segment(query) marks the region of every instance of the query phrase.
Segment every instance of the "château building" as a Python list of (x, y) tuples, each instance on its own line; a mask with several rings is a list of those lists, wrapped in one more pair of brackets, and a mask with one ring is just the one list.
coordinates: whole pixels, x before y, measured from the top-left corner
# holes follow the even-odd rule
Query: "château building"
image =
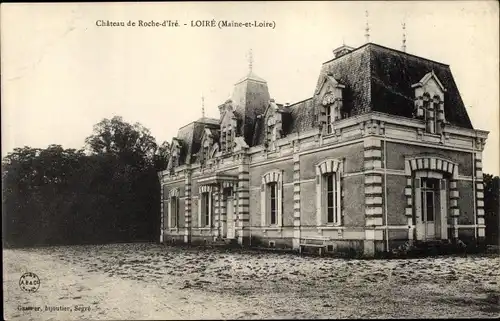
[(330, 251), (357, 250), (370, 257), (377, 252), (389, 250), (407, 240), (480, 240), (485, 237), (482, 153), (488, 132), (474, 129), (448, 65), (368, 42), (357, 48), (343, 46), (333, 51), (333, 58), (323, 64), (316, 85), (311, 84), (311, 98), (291, 104), (281, 104), (272, 99), (266, 81), (251, 71), (234, 85), (232, 97), (219, 106), (220, 117), (216, 119), (203, 117), (180, 128), (172, 143), (168, 169), (159, 173), (162, 201), (160, 242), (212, 243), (222, 239), (233, 240), (244, 246), (287, 248), (300, 249), (302, 244), (318, 244)]

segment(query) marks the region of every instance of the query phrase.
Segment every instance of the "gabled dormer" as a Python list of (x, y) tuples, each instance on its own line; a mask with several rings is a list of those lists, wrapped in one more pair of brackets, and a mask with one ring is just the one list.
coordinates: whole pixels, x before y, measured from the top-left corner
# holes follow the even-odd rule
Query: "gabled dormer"
[(182, 142), (178, 139), (174, 137), (172, 141), (171, 147), (170, 150), (170, 158), (167, 166), (167, 170), (171, 173), (172, 173), (176, 170), (174, 169), (180, 165), (180, 158), (181, 154)]
[(415, 104), (414, 117), (424, 120), (426, 127), (426, 131), (432, 134), (439, 134), (441, 133), (446, 121), (444, 111), (445, 95), (446, 89), (433, 71), (426, 74), (420, 81), (410, 86), (414, 89), (415, 97)]
[(276, 146), (275, 147), (276, 141), (284, 136), (283, 127), (283, 113), (285, 112), (282, 106), (276, 104), (274, 99), (271, 99), (266, 110), (264, 114), (264, 121), (265, 131), (264, 144), (267, 149), (271, 151), (275, 150)]
[(199, 154), (201, 163), (204, 163), (210, 159), (212, 159), (219, 148), (218, 137), (217, 130), (205, 127), (203, 135), (201, 142), (201, 148)]
[(323, 127), (325, 135), (333, 132), (333, 124), (337, 121), (348, 117), (348, 115), (343, 108), (343, 90), (345, 86), (335, 79), (331, 73), (327, 73), (323, 78), (315, 94), (319, 102), (320, 107), (319, 110), (319, 122), (322, 129)]
[(229, 99), (224, 105), (224, 111), (222, 112), (220, 126), (220, 130), (219, 149), (222, 154), (231, 153), (234, 147), (234, 140), (237, 134), (238, 118), (233, 108), (232, 102)]

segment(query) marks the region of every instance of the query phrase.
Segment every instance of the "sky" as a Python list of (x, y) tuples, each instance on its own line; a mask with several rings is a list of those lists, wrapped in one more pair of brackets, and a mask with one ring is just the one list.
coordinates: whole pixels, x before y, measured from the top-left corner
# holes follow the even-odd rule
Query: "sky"
[[(1, 4), (2, 157), (16, 147), (28, 146), (44, 148), (51, 144), (60, 144), (66, 148), (82, 148), (94, 125), (103, 119), (118, 115), (130, 123), (138, 122), (149, 129), (158, 142), (171, 141), (180, 127), (202, 116), (202, 96), (207, 117), (219, 117), (217, 106), (229, 98), (235, 83), (248, 73), (248, 51), (252, 49), (254, 73), (267, 80), (271, 96), (279, 103), (293, 103), (312, 96), (322, 63), (333, 58), (332, 50), (344, 44), (357, 48), (365, 43), (365, 27), (368, 20), (370, 31), (370, 42), (400, 50), (402, 42), (402, 23), (406, 23), (407, 52), (449, 65), (475, 129), (490, 131), (483, 157), (484, 173), (499, 174), (499, 9), (497, 1), (468, 1), (346, 2), (223, 2), (127, 3)], [(275, 28), (233, 28), (191, 27), (191, 23), (198, 20), (267, 22)], [(146, 26), (102, 27), (96, 25), (97, 20), (123, 22), (178, 20), (181, 27), (150, 27)]]

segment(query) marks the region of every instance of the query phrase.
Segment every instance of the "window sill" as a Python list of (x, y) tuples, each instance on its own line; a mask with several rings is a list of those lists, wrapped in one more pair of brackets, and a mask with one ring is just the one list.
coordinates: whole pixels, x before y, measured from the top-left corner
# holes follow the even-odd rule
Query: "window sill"
[(210, 227), (199, 227), (196, 229), (201, 230), (211, 230), (215, 228)]
[(441, 136), (441, 134), (430, 133), (428, 132), (424, 132), (424, 136), (432, 137), (436, 138), (440, 138)]
[(345, 226), (337, 225), (324, 225), (322, 226), (318, 226), (317, 229), (320, 230), (334, 230), (343, 229), (347, 228)]
[(264, 226), (266, 227), (262, 227), (262, 231), (265, 232), (269, 230), (272, 231), (281, 231), (282, 229), (282, 227), (276, 226)]

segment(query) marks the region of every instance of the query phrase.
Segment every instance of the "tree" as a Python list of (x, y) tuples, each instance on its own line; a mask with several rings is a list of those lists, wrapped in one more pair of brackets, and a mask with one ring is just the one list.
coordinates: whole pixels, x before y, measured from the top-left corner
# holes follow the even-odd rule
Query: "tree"
[(164, 141), (158, 148), (155, 155), (154, 162), (156, 171), (162, 171), (166, 169), (167, 168), (168, 162), (170, 155), (170, 144), (166, 141)]
[(92, 135), (86, 138), (85, 142), (88, 150), (94, 154), (111, 154), (116, 156), (131, 165), (135, 165), (140, 167), (153, 165), (153, 159), (158, 147), (154, 138), (151, 134), (149, 130), (138, 123), (132, 125), (123, 121), (122, 117), (116, 116), (111, 119), (104, 119), (94, 126)]
[(25, 147), (17, 148), (2, 160), (2, 194), (4, 246), (30, 246), (40, 244), (75, 244), (154, 240), (158, 240), (160, 201), (160, 188), (156, 170), (164, 168), (168, 158), (169, 144), (164, 142), (159, 148), (148, 130), (139, 124), (131, 125), (123, 121), (121, 117), (115, 117), (110, 120), (106, 119), (95, 125), (93, 133), (86, 140), (88, 155), (82, 150), (66, 149), (59, 145), (51, 145), (44, 149)]
[(493, 244), (498, 244), (500, 235), (499, 236), (500, 224), (499, 220), (500, 203), (499, 177), (488, 174), (484, 174), (484, 207), (485, 213), (486, 235), (486, 239), (488, 243)]
[(68, 231), (66, 222), (71, 216), (71, 207), (79, 193), (78, 189), (80, 185), (71, 183), (74, 174), (78, 172), (82, 164), (83, 152), (72, 149), (64, 149), (59, 145), (51, 145), (45, 149), (40, 149), (27, 147), (17, 148), (3, 159), (2, 169), (3, 207), (5, 213), (3, 217), (5, 241), (9, 244), (43, 244), (57, 241), (64, 238)]

